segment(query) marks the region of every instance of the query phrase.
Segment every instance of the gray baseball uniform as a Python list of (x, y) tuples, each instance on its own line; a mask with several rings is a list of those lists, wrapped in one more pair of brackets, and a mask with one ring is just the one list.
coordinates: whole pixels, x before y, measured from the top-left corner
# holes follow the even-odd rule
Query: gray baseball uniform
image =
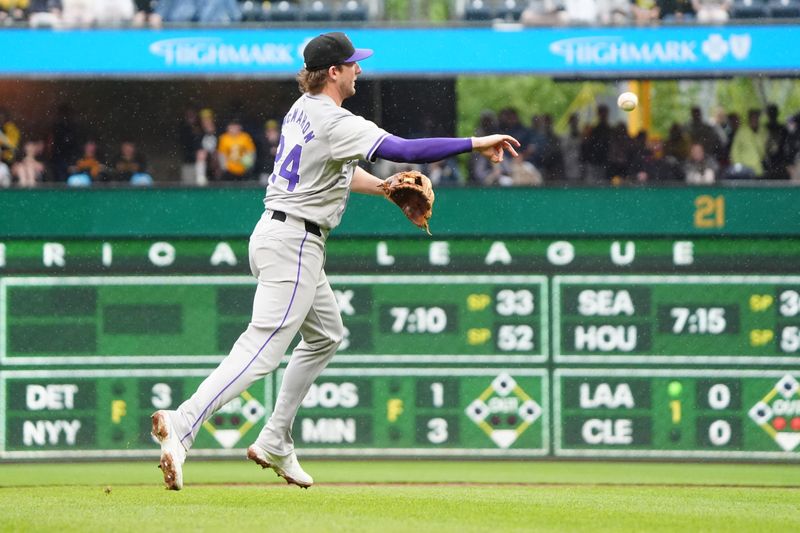
[(249, 252), (251, 272), (258, 278), (251, 322), (236, 342), (230, 353), (199, 387), (196, 392), (176, 410), (168, 414), (186, 449), (190, 448), (203, 422), (222, 406), (245, 390), (255, 381), (276, 369), (298, 330), (303, 338), (294, 350), (287, 366), (272, 415), (256, 441), (261, 448), (278, 455), (286, 455), (294, 451), (291, 429), (298, 408), (310, 387), (333, 356), (342, 339), (343, 326), (337, 303), (324, 271), (325, 243), (329, 231), (338, 225), (346, 207), (351, 181), (359, 159), (370, 159), (379, 144), (389, 134), (376, 125), (337, 106), (329, 96), (304, 94), (294, 104), (284, 119), (274, 170), (268, 184), (265, 202), (266, 209), (250, 237)]

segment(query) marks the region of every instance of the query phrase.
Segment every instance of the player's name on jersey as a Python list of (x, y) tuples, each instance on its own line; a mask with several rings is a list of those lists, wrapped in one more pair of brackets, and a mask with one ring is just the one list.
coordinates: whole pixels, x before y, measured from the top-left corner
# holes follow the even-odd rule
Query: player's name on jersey
[[(745, 239), (724, 244), (707, 239), (682, 240), (670, 239), (586, 239), (558, 240), (538, 238), (480, 239), (406, 239), (390, 240), (334, 238), (330, 242), (326, 267), (329, 272), (442, 270), (509, 272), (586, 271), (662, 271), (666, 269), (680, 271), (780, 271), (800, 259), (800, 244), (790, 241), (770, 242), (770, 250), (764, 250), (763, 241)], [(233, 239), (196, 238), (167, 240), (125, 239), (104, 241), (98, 240), (13, 240), (0, 242), (0, 272), (10, 273), (43, 272), (231, 272), (247, 269), (247, 238)]]

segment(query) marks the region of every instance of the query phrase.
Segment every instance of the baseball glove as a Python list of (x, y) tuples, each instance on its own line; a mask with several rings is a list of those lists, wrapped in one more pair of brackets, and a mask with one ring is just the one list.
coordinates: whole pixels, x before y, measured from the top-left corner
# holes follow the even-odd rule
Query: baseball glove
[(431, 235), (428, 222), (432, 215), (432, 209), (435, 196), (430, 179), (426, 176), (416, 171), (404, 171), (392, 175), (379, 185), (388, 199), (398, 205), (410, 221)]

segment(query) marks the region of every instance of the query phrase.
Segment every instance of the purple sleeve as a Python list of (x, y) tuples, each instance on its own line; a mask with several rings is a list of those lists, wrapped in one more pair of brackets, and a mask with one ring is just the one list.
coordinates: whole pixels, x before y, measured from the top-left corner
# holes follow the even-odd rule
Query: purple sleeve
[(397, 162), (420, 163), (425, 163), (439, 161), (455, 155), (472, 151), (472, 140), (468, 138), (426, 138), (409, 140), (389, 134), (379, 145), (374, 153), (374, 157)]

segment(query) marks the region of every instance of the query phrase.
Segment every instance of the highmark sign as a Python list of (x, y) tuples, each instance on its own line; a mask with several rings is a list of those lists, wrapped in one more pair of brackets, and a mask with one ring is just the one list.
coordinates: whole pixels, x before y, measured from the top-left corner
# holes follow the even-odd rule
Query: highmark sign
[(749, 57), (753, 40), (749, 33), (725, 35), (713, 32), (702, 41), (695, 39), (665, 40), (657, 38), (653, 40), (630, 40), (624, 35), (606, 35), (563, 39), (552, 42), (549, 46), (550, 53), (563, 58), (566, 65), (589, 66), (597, 65), (638, 66), (657, 64), (675, 66), (694, 64), (700, 62), (705, 57), (707, 61), (718, 63), (728, 59), (745, 65)]
[(307, 40), (298, 45), (293, 42), (288, 43), (274, 42), (233, 42), (217, 36), (213, 37), (191, 37), (164, 39), (153, 42), (148, 48), (150, 54), (162, 58), (165, 67), (200, 67), (227, 65), (239, 65), (244, 67), (257, 66), (263, 67), (268, 66), (295, 65), (299, 60)]
[[(585, 75), (595, 77), (635, 74), (702, 76), (711, 74), (788, 73), (800, 68), (800, 49), (784, 45), (794, 40), (796, 32), (792, 26), (759, 26), (553, 29), (507, 26), (502, 29), (482, 28), (424, 29), (355, 29), (346, 31), (357, 45), (375, 49), (375, 55), (364, 65), (367, 76), (387, 76), (409, 74), (446, 75), (494, 72), (501, 73), (521, 72), (568, 76)], [(0, 49), (5, 50), (0, 76), (29, 75), (196, 75), (200, 76), (231, 75), (291, 77), (303, 66), (302, 52), (306, 43), (321, 31), (314, 28), (299, 29), (250, 29), (140, 31), (100, 30), (91, 32), (8, 30), (0, 32)], [(496, 61), (498, 51), (506, 52), (502, 62)], [(37, 57), (36, 63), (28, 60), (33, 54)]]

